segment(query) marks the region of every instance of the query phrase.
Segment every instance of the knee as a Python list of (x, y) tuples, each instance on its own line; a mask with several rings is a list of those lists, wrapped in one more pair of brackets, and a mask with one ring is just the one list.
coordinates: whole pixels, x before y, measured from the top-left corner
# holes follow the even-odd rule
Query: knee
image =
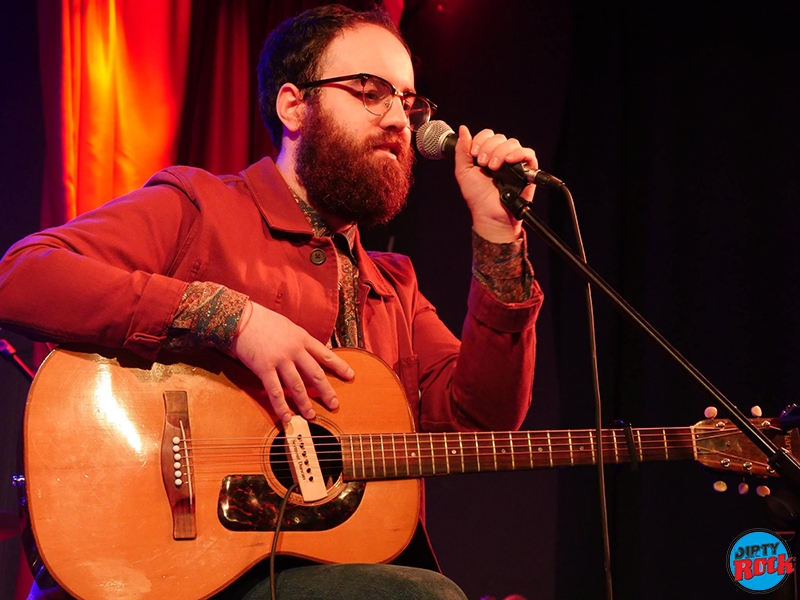
[(394, 581), (395, 589), (399, 592), (398, 597), (404, 600), (467, 600), (462, 590), (450, 579), (437, 572), (422, 569), (403, 567), (394, 567), (391, 577)]

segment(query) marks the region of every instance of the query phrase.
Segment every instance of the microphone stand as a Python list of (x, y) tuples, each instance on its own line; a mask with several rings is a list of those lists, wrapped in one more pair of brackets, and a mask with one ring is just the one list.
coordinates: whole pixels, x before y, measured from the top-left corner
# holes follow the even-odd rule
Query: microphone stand
[[(503, 203), (513, 216), (533, 229), (541, 238), (573, 267), (583, 279), (591, 284), (609, 300), (612, 306), (653, 340), (717, 402), (729, 412), (731, 419), (748, 439), (766, 456), (769, 467), (786, 480), (796, 492), (800, 492), (800, 464), (785, 448), (779, 448), (750, 422), (746, 416), (728, 399), (662, 335), (639, 314), (619, 293), (600, 277), (588, 263), (584, 261), (553, 232), (531, 209), (531, 204), (519, 196), (521, 182), (512, 177), (505, 179), (494, 177)], [(551, 185), (569, 194), (562, 182), (555, 180)], [(523, 187), (529, 182), (525, 181)]]

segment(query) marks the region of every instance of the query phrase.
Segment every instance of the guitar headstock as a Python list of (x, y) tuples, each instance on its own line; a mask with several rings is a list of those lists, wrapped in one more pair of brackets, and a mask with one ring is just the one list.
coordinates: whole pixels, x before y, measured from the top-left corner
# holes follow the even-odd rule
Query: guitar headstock
[[(705, 466), (714, 470), (768, 477), (778, 476), (767, 462), (765, 455), (728, 419), (709, 418), (695, 424), (692, 428), (696, 459)], [(776, 446), (787, 449), (794, 457), (800, 456), (800, 437), (796, 429), (786, 432), (778, 425), (778, 420), (761, 417), (750, 418), (751, 423), (763, 432)]]

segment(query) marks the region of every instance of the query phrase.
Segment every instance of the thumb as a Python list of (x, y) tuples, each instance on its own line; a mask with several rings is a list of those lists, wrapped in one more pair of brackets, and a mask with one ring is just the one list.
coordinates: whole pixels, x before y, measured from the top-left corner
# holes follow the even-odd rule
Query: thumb
[(474, 159), (470, 152), (473, 138), (469, 130), (465, 125), (460, 125), (458, 132), (458, 138), (455, 149), (455, 167), (456, 173), (462, 172), (468, 170), (474, 166)]

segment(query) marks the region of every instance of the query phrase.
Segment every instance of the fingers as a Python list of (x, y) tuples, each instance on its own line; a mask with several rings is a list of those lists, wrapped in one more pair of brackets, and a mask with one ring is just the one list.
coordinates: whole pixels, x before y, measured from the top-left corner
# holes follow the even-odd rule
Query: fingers
[(470, 153), (481, 167), (486, 167), (492, 170), (496, 170), (506, 163), (512, 164), (523, 163), (529, 168), (535, 169), (539, 166), (535, 153), (532, 149), (523, 147), (516, 138), (507, 138), (502, 134), (496, 134), (490, 130), (483, 130), (473, 138)]
[(277, 418), (283, 422), (287, 422), (291, 419), (292, 413), (285, 398), (282, 385), (276, 370), (269, 370), (261, 376), (261, 380)]
[(310, 355), (322, 366), (344, 379), (349, 380), (354, 377), (354, 371), (346, 362), (329, 348), (315, 339), (309, 336), (309, 343), (307, 349)]
[(321, 402), (333, 410), (339, 406), (335, 391), (327, 377), (326, 370), (343, 379), (352, 379), (354, 372), (344, 360), (301, 328), (284, 317), (253, 302), (251, 320), (239, 331), (230, 352), (260, 378), (277, 417), (283, 421), (291, 420), (293, 406), (307, 419), (315, 418), (315, 410), (309, 394), (310, 389), (315, 390)]
[[(316, 412), (308, 390), (315, 390), (320, 402), (326, 405), (329, 409), (334, 410), (340, 405), (337, 395), (320, 363), (310, 354), (305, 352), (299, 354), (292, 359), (281, 362), (273, 369), (268, 369), (262, 374), (261, 378), (273, 409), (280, 420), (287, 422), (291, 419), (293, 413), (286, 396), (288, 395), (299, 413), (308, 420), (315, 419)], [(335, 364), (343, 379), (351, 379), (355, 374), (346, 362), (328, 350), (331, 357), (328, 364)]]

